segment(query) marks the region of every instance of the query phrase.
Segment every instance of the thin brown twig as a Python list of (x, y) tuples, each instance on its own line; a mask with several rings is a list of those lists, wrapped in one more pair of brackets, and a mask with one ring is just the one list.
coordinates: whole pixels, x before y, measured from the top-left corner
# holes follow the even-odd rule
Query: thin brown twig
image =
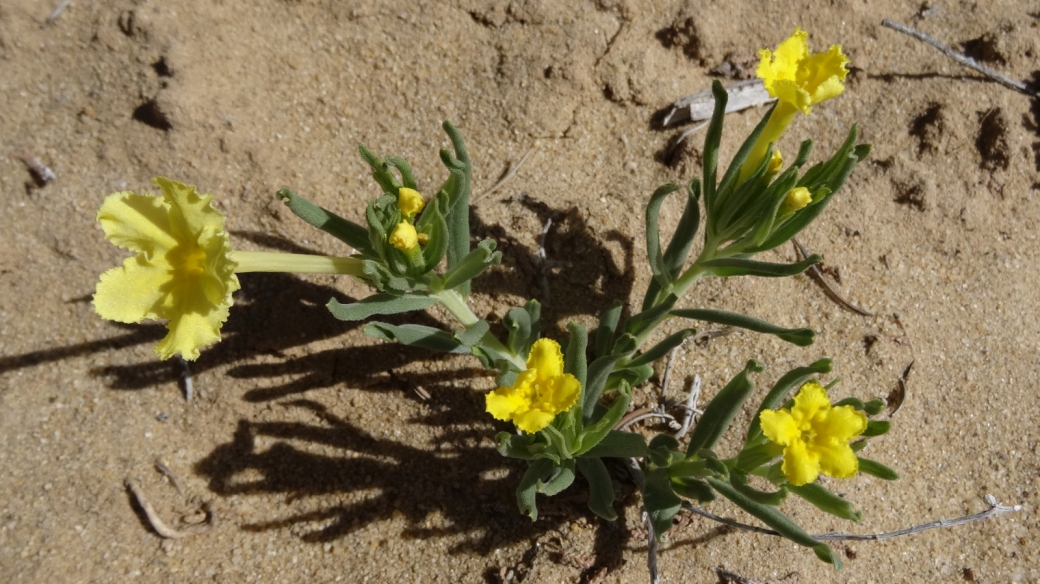
[[(841, 296), (838, 292), (834, 290), (826, 280), (815, 264), (808, 268), (807, 272), (810, 278), (814, 280), (824, 291), (828, 297), (840, 306), (850, 311), (863, 316), (874, 317), (874, 313), (862, 309), (852, 304)], [(791, 238), (792, 243), (800, 260), (803, 260), (809, 256), (808, 252), (796, 238)]]
[(949, 58), (954, 60), (1009, 88), (1020, 92), (1031, 97), (1040, 97), (1040, 92), (1033, 91), (1025, 84), (1005, 76), (982, 65), (970, 57), (955, 51), (947, 46), (924, 33), (906, 25), (892, 21), (888, 19), (883, 19), (881, 24), (886, 27), (901, 32), (928, 44), (937, 49)]
[(131, 492), (140, 507), (144, 513), (154, 531), (163, 538), (172, 539), (177, 539), (206, 533), (214, 527), (217, 521), (216, 516), (208, 502), (203, 505), (207, 515), (207, 520), (205, 524), (189, 526), (182, 530), (175, 529), (167, 525), (158, 515), (143, 493), (130, 478), (125, 478), (124, 484)]
[(158, 471), (169, 479), (179, 494), (183, 494), (182, 488), (179, 480), (172, 470), (159, 459), (157, 458), (154, 462), (154, 466)]
[(534, 152), (536, 148), (532, 146), (515, 164), (511, 164), (505, 174), (493, 185), (472, 199), (471, 204), (476, 202), (502, 187), (507, 181), (511, 179), (525, 162), (530, 155)]
[[(1016, 512), (1022, 509), (1021, 505), (1008, 506), (999, 503), (993, 495), (987, 494), (984, 498), (989, 508), (981, 512), (952, 519), (942, 519), (892, 532), (862, 535), (832, 532), (811, 536), (818, 541), (879, 541), (894, 537), (913, 534), (937, 528), (952, 527), (963, 524), (982, 520), (1012, 512)], [(681, 507), (689, 511), (729, 526), (748, 531), (776, 536), (782, 535), (773, 530), (745, 524), (715, 515), (688, 502), (684, 501)]]
[(654, 411), (650, 408), (641, 408), (630, 413), (623, 417), (614, 428), (616, 431), (623, 431), (632, 425), (643, 420), (653, 418), (659, 418), (671, 421), (675, 421), (674, 417), (668, 414)]

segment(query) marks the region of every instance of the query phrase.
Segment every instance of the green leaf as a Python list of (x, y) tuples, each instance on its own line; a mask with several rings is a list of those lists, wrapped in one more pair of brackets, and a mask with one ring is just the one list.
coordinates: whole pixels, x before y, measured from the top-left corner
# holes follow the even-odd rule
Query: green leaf
[(428, 242), (422, 249), (424, 264), (429, 270), (434, 269), (445, 256), (448, 244), (448, 237), (447, 226), (444, 216), (444, 210), (447, 204), (447, 197), (443, 192), (436, 195), (426, 206), (416, 222), (415, 227), (419, 233), (424, 233), (429, 237)]
[(637, 337), (647, 330), (654, 327), (664, 318), (665, 318), (676, 302), (678, 298), (673, 294), (669, 294), (661, 303), (649, 309), (630, 317), (626, 322), (624, 328), (626, 332), (635, 337)]
[(610, 352), (614, 339), (614, 334), (617, 328), (623, 308), (623, 304), (619, 300), (614, 300), (609, 307), (603, 314), (596, 332), (594, 354), (595, 358), (606, 356)]
[(691, 180), (687, 187), (687, 202), (674, 234), (663, 255), (664, 264), (671, 274), (676, 275), (680, 272), (688, 256), (699, 227), (700, 215), (699, 201), (700, 193), (700, 181), (696, 178)]
[(661, 286), (668, 286), (674, 278), (674, 274), (666, 267), (661, 249), (659, 229), (659, 214), (660, 208), (667, 196), (681, 188), (678, 184), (670, 183), (657, 188), (652, 195), (647, 205), (645, 214), (646, 228), (646, 244), (648, 257), (652, 274)]
[[(653, 465), (661, 467), (669, 467), (673, 460), (673, 454), (678, 449), (679, 443), (674, 437), (666, 434), (659, 434), (652, 439), (648, 445), (649, 458)], [(683, 455), (679, 454), (680, 458)]]
[(667, 468), (658, 468), (647, 473), (643, 493), (643, 501), (655, 533), (659, 539), (671, 528), (673, 519), (681, 507), (682, 501), (674, 492)]
[(728, 482), (709, 477), (707, 481), (716, 491), (732, 501), (744, 510), (759, 519), (786, 538), (800, 545), (812, 548), (817, 557), (826, 562), (833, 564), (836, 570), (841, 570), (841, 560), (829, 546), (816, 540), (776, 508), (752, 500), (740, 492)]
[(714, 99), (714, 110), (706, 133), (702, 159), (702, 178), (704, 193), (706, 214), (711, 218), (715, 217), (716, 178), (718, 159), (718, 152), (721, 140), (726, 105), (728, 100), (728, 94), (717, 79), (712, 82), (712, 92)]
[(890, 468), (875, 461), (861, 457), (857, 457), (859, 465), (859, 471), (866, 474), (871, 475), (884, 480), (897, 480), (900, 475)]
[(282, 188), (276, 194), (277, 198), (285, 203), (288, 208), (297, 216), (311, 225), (328, 233), (349, 245), (363, 255), (371, 256), (375, 255), (368, 238), (368, 231), (365, 227), (341, 217), (293, 193), (287, 188)]
[(370, 316), (395, 314), (426, 309), (436, 303), (437, 299), (429, 296), (421, 295), (395, 295), (384, 293), (377, 293), (357, 302), (349, 304), (343, 304), (332, 298), (326, 306), (335, 318), (345, 321), (351, 321), (362, 320)]
[(503, 324), (508, 331), (507, 347), (517, 355), (524, 356), (528, 354), (531, 346), (540, 336), (540, 303), (532, 299), (527, 302), (524, 307), (510, 309), (503, 320)]
[(616, 369), (610, 373), (605, 389), (612, 389), (622, 382), (626, 383), (630, 386), (635, 387), (639, 386), (646, 382), (654, 373), (653, 367), (648, 364), (631, 366), (627, 365), (622, 368)]
[[(719, 184), (719, 193), (727, 191), (737, 186), (736, 182), (739, 177), (740, 170), (756, 143), (776, 107), (776, 103), (774, 103), (739, 148), (725, 174)], [(767, 167), (772, 153), (765, 157)]]
[(462, 259), (454, 264), (443, 277), (443, 288), (448, 289), (459, 288), (463, 296), (469, 292), (462, 292), (461, 287), (492, 265), (498, 265), (501, 261), (502, 253), (495, 251), (496, 244), (494, 240), (487, 239), (480, 242), (476, 248)]
[(883, 435), (890, 430), (891, 424), (889, 421), (871, 420), (873, 421), (868, 421), (866, 429), (861, 435), (865, 437), (871, 437)]
[[(466, 148), (460, 133), (450, 122), (444, 121), (442, 125), (450, 140), (455, 152), (454, 156), (446, 149), (442, 149), (440, 153), (442, 161), (451, 175), (440, 188), (449, 196), (449, 207), (446, 219), (449, 240), (447, 253), (449, 270), (455, 268), (470, 253), (469, 202), (471, 179), (471, 165)], [(464, 297), (468, 296), (470, 287), (467, 279), (459, 284), (459, 291)]]
[(517, 488), (516, 495), (519, 508), (522, 514), (528, 515), (533, 521), (537, 520), (538, 515), (536, 499), (538, 484), (549, 477), (555, 467), (554, 462), (543, 458), (533, 462), (524, 474)]
[(545, 443), (537, 441), (538, 437), (537, 434), (513, 434), (506, 432), (501, 432), (496, 435), (497, 447), (498, 452), (504, 457), (528, 460), (536, 460), (542, 457), (545, 450)]
[(577, 468), (589, 483), (590, 491), (588, 504), (590, 509), (599, 516), (609, 521), (615, 521), (617, 516), (613, 508), (614, 496), (613, 484), (604, 463), (599, 458), (581, 458), (576, 460)]
[(801, 486), (787, 485), (788, 490), (823, 511), (841, 518), (851, 520), (857, 523), (861, 521), (861, 513), (855, 510), (850, 502), (830, 491), (818, 483), (809, 483)]
[(408, 324), (399, 326), (381, 322), (371, 322), (366, 324), (363, 330), (366, 335), (386, 341), (396, 340), (405, 345), (414, 346), (437, 351), (460, 354), (470, 353), (470, 348), (459, 341), (450, 333), (434, 328), (420, 325)]
[(373, 178), (381, 187), (384, 193), (391, 194), (396, 197), (401, 186), (401, 184), (389, 169), (389, 165), (377, 156), (362, 144), (359, 143), (359, 151), (362, 157), (373, 169)]
[(785, 341), (800, 346), (807, 346), (813, 343), (815, 332), (810, 328), (788, 329), (776, 326), (766, 321), (741, 314), (719, 310), (699, 309), (681, 309), (670, 312), (674, 316), (742, 328), (764, 334), (772, 334)]
[(619, 388), (618, 398), (606, 413), (594, 423), (585, 427), (579, 437), (578, 446), (573, 456), (579, 456), (588, 452), (602, 441), (626, 413), (631, 402), (631, 392), (626, 383)]
[(791, 389), (802, 385), (815, 375), (829, 373), (832, 368), (832, 360), (825, 358), (813, 362), (809, 366), (792, 369), (781, 377), (769, 391), (751, 420), (747, 436), (747, 443), (762, 437), (760, 426), (760, 413), (767, 409), (776, 409), (786, 398)]
[(385, 162), (388, 166), (397, 168), (401, 174), (401, 181), (403, 186), (414, 190), (418, 190), (417, 184), (414, 177), (410, 164), (405, 159), (394, 156), (387, 156)]
[(769, 462), (778, 456), (783, 453), (783, 447), (766, 440), (765, 442), (752, 446), (746, 445), (744, 449), (738, 455), (736, 467), (746, 472), (750, 472)]
[(748, 375), (762, 371), (763, 367), (760, 363), (754, 360), (749, 360), (744, 369), (733, 378), (706, 406), (702, 415), (691, 436), (687, 451), (688, 456), (703, 449), (711, 449), (723, 435), (749, 395), (755, 388)]
[(588, 335), (584, 326), (578, 323), (570, 322), (567, 327), (570, 334), (564, 356), (564, 371), (573, 375), (584, 389), (587, 379), (587, 364), (586, 351), (588, 343)]
[(782, 487), (777, 491), (773, 492), (768, 492), (757, 489), (749, 485), (747, 475), (741, 471), (734, 470), (730, 475), (730, 484), (741, 494), (751, 500), (761, 504), (773, 506), (779, 506), (787, 497), (787, 489)]
[(455, 332), (454, 336), (457, 340), (467, 347), (471, 347), (477, 344), (484, 336), (488, 332), (490, 327), (486, 320), (480, 320), (468, 329), (464, 331)]
[(679, 495), (686, 498), (695, 500), (701, 503), (709, 502), (716, 499), (714, 490), (705, 482), (692, 477), (671, 477), (671, 486), (674, 492)]
[(566, 436), (555, 426), (551, 424), (539, 431), (548, 441), (550, 450), (559, 454), (561, 461), (564, 461), (573, 457), (572, 449), (572, 445)]
[(639, 434), (621, 431), (609, 430), (607, 434), (590, 449), (581, 454), (579, 459), (598, 458), (617, 458), (644, 457), (648, 455), (647, 445), (644, 438)]
[(875, 416), (879, 414), (886, 406), (886, 401), (879, 399), (874, 399), (864, 403), (863, 409), (868, 416)]
[(695, 329), (690, 328), (681, 330), (671, 335), (649, 349), (628, 363), (625, 367), (630, 368), (650, 364), (669, 353), (673, 349), (681, 345), (685, 339), (696, 333)]
[(623, 357), (615, 354), (596, 358), (588, 367), (588, 382), (581, 394), (582, 406), (582, 419), (588, 423), (596, 406), (615, 363)]
[(800, 274), (813, 265), (822, 261), (822, 257), (817, 254), (814, 254), (802, 261), (789, 264), (780, 264), (740, 258), (726, 258), (707, 261), (699, 264), (712, 274), (721, 277), (748, 275), (763, 277), (785, 277)]
[(538, 491), (548, 496), (553, 496), (560, 493), (572, 484), (575, 478), (575, 469), (573, 460), (566, 460), (561, 462), (561, 465), (555, 468), (547, 480), (538, 482), (537, 487)]

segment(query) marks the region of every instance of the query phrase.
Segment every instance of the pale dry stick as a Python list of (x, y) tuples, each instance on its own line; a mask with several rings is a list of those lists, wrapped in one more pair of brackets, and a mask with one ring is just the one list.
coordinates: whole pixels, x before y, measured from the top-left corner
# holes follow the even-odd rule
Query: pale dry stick
[(681, 343), (670, 351), (664, 375), (661, 384), (661, 392), (659, 398), (657, 411), (663, 411), (666, 401), (666, 396), (676, 356), (679, 350), (685, 342), (685, 338)]
[(182, 530), (174, 529), (161, 520), (142, 492), (129, 477), (124, 480), (124, 485), (130, 490), (138, 504), (145, 514), (150, 524), (157, 534), (166, 539), (178, 539), (206, 533), (216, 525), (216, 515), (208, 502), (203, 505), (207, 515), (207, 523), (189, 526)]
[(1009, 88), (1020, 92), (1031, 97), (1040, 98), (1040, 92), (1034, 92), (1025, 84), (1005, 76), (982, 65), (972, 58), (953, 50), (947, 46), (924, 33), (906, 25), (892, 21), (888, 19), (883, 19), (881, 24), (886, 27), (901, 32), (928, 44), (937, 49), (949, 58), (958, 62)]
[(63, 0), (52, 12), (48, 18), (45, 21), (43, 26), (47, 26), (51, 24), (59, 18), (71, 2), (71, 0)]
[(169, 467), (164, 464), (161, 460), (157, 458), (154, 463), (156, 469), (170, 480), (179, 494), (183, 494), (182, 488), (179, 480)]
[(659, 573), (657, 563), (657, 559), (658, 545), (656, 535), (648, 512), (644, 510), (642, 516), (643, 521), (646, 525), (648, 537), (648, 553), (647, 564), (650, 575), (650, 580), (651, 584), (659, 584)]
[(675, 422), (675, 418), (668, 414), (654, 411), (649, 408), (641, 408), (630, 413), (621, 419), (614, 428), (616, 431), (623, 431), (635, 423), (652, 418), (659, 418)]
[(694, 415), (703, 413), (703, 411), (695, 407), (701, 390), (701, 379), (699, 375), (695, 374), (684, 408), (686, 411), (680, 428), (674, 436), (677, 440), (681, 440), (690, 431), (694, 424)]
[(704, 122), (683, 132), (669, 149), (666, 156), (669, 160), (682, 144), (686, 138), (695, 132), (708, 126), (709, 122)]
[[(818, 541), (880, 541), (894, 537), (913, 534), (937, 528), (952, 527), (963, 524), (982, 520), (1012, 512), (1016, 512), (1022, 509), (1021, 505), (1008, 506), (999, 503), (993, 495), (987, 494), (984, 498), (985, 502), (990, 506), (987, 510), (977, 513), (952, 519), (942, 519), (892, 532), (862, 535), (832, 532), (811, 536)], [(684, 501), (681, 507), (702, 516), (735, 528), (775, 536), (781, 535), (773, 530), (745, 524), (717, 516), (688, 502)]]
[(472, 199), (471, 204), (476, 202), (488, 195), (494, 192), (503, 186), (506, 182), (512, 178), (527, 159), (537, 148), (532, 147), (523, 155), (517, 163), (511, 164), (505, 174), (493, 185)]
[[(671, 124), (686, 121), (699, 121), (712, 118), (714, 108), (714, 97), (710, 88), (675, 101), (662, 121), (662, 126), (666, 127)], [(725, 88), (728, 95), (725, 113), (731, 113), (776, 100), (770, 97), (761, 79), (753, 79), (735, 83)]]
[[(875, 314), (858, 307), (852, 304), (835, 291), (826, 280), (816, 265), (811, 265), (807, 271), (811, 279), (821, 286), (827, 296), (840, 306), (850, 311), (863, 316), (871, 317)], [(808, 252), (796, 238), (792, 238), (791, 240), (800, 259), (804, 259), (809, 257)]]

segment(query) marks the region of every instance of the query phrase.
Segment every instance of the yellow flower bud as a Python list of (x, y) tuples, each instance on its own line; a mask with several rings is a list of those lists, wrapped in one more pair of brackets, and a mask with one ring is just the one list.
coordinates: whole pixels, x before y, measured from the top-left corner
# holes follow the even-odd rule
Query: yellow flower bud
[(418, 243), (418, 235), (413, 225), (406, 221), (401, 221), (395, 228), (389, 238), (389, 242), (396, 248), (401, 251), (406, 252), (415, 248)]
[(767, 169), (766, 176), (767, 180), (773, 177), (779, 172), (783, 165), (783, 158), (779, 148), (774, 148), (772, 156)]
[(400, 210), (405, 218), (410, 218), (416, 215), (424, 208), (425, 200), (419, 192), (413, 189), (405, 187), (400, 187), (398, 195), (398, 206)]
[(417, 233), (417, 239), (418, 243), (423, 246), (427, 245), (429, 241), (429, 235), (425, 233)]
[(783, 202), (779, 210), (779, 216), (784, 218), (805, 207), (812, 201), (812, 196), (809, 190), (804, 187), (797, 187), (792, 189), (786, 194)]

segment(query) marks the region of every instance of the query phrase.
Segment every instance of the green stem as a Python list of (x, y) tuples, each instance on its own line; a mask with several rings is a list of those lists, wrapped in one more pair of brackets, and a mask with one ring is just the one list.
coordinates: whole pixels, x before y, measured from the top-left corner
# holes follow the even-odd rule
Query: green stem
[(236, 263), (235, 273), (264, 272), (341, 274), (346, 275), (360, 276), (364, 275), (362, 261), (355, 258), (282, 253), (247, 251), (233, 251), (230, 255), (230, 260)]
[[(468, 330), (480, 320), (471, 310), (465, 300), (455, 289), (432, 293), (453, 316)], [(526, 363), (517, 355), (511, 351), (489, 331), (482, 337), (481, 344), (505, 357), (521, 371), (526, 370)]]

